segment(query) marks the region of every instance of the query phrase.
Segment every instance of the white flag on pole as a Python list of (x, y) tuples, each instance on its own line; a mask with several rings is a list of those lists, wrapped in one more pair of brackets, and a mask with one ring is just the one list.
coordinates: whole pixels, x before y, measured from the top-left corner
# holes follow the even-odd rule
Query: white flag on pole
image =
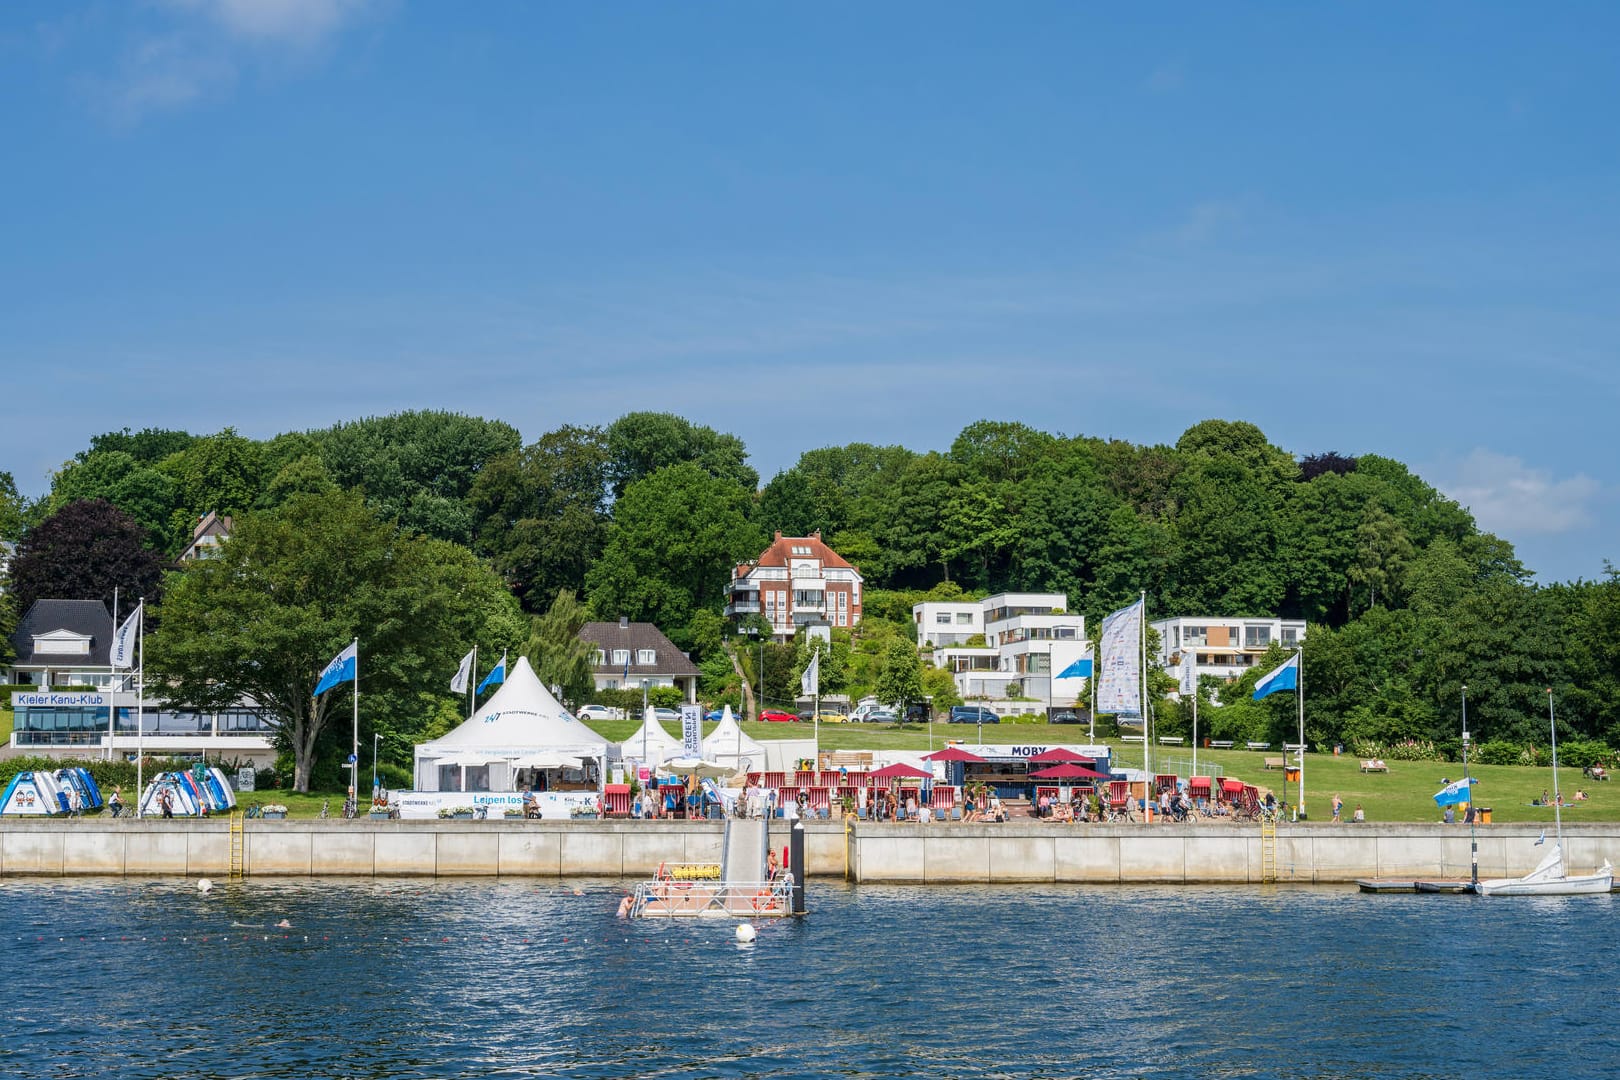
[(819, 649), (813, 655), (812, 660), (803, 673), (801, 679), (801, 690), (804, 695), (813, 696), (818, 695), (819, 681)]
[(1180, 690), (1183, 695), (1191, 695), (1196, 692), (1197, 684), (1197, 678), (1195, 660), (1197, 655), (1191, 652), (1183, 653), (1180, 675)]
[(137, 649), (140, 625), (144, 607), (143, 600), (114, 634), (110, 656), (110, 666), (116, 669), (125, 669), (133, 666)]
[(476, 653), (476, 649), (469, 651), (462, 659), (457, 672), (450, 685), (451, 691), (458, 694), (466, 692)]
[(1143, 604), (1141, 600), (1106, 617), (1102, 625), (1100, 644), (1101, 669), (1099, 673), (1096, 706), (1098, 712), (1139, 716), (1142, 712), (1140, 685), (1140, 644)]

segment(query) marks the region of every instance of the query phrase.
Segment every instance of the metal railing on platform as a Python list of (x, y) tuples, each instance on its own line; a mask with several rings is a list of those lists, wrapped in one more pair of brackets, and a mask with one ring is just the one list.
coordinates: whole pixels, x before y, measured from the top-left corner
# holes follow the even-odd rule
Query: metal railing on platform
[(637, 884), (630, 913), (632, 918), (728, 918), (781, 917), (791, 914), (792, 890), (792, 874), (782, 873), (773, 881), (739, 882), (658, 879)]

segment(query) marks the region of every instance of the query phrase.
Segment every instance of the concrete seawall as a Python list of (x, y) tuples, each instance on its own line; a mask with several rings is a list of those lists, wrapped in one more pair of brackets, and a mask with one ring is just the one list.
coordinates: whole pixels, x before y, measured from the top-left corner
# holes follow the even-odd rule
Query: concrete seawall
[[(989, 825), (887, 825), (812, 823), (805, 827), (808, 875), (843, 877), (858, 881), (927, 884), (1066, 883), (1260, 883), (1262, 852), (1259, 828), (1228, 825), (1070, 826), (1030, 822)], [(719, 862), (722, 826), (712, 822), (253, 821), (246, 822), (242, 853), (247, 876), (497, 876), (641, 878), (665, 862)], [(101, 875), (228, 876), (231, 867), (230, 832), (226, 821), (88, 819), (0, 821), (0, 877)], [(1465, 877), (1470, 865), (1468, 829), (1435, 825), (1312, 825), (1278, 827), (1276, 861), (1278, 882), (1334, 883), (1363, 878)], [(1480, 875), (1514, 876), (1530, 870), (1546, 848), (1534, 847), (1539, 825), (1492, 825), (1478, 830)], [(1566, 864), (1580, 872), (1620, 857), (1620, 823), (1566, 827)], [(772, 827), (772, 844), (786, 845), (789, 828), (781, 822)]]

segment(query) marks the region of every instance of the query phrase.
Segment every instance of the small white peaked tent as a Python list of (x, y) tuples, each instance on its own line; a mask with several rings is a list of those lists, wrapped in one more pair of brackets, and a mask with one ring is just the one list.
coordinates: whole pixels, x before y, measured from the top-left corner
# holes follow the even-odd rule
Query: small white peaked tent
[[(511, 791), (515, 769), (573, 767), (605, 758), (608, 743), (568, 713), (539, 680), (526, 658), (520, 656), (500, 688), (471, 718), (440, 738), (415, 747), (414, 774), (416, 790), (466, 789), (466, 769), (487, 768), (487, 791)], [(444, 767), (452, 767), (458, 782), (440, 785)]]
[(766, 755), (764, 747), (758, 742), (742, 732), (728, 705), (724, 709), (722, 717), (715, 729), (702, 742), (703, 755), (707, 759), (725, 764), (736, 770), (742, 770), (746, 766), (759, 771), (766, 767)]
[(657, 722), (653, 709), (645, 709), (643, 725), (630, 738), (619, 744), (620, 753), (626, 759), (633, 759), (647, 766), (656, 767), (667, 759), (679, 756), (685, 748), (682, 740), (672, 736)]

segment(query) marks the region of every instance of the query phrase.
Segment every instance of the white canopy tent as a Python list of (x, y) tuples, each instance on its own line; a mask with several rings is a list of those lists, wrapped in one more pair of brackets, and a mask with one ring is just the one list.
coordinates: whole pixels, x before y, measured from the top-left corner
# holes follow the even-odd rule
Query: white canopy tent
[[(608, 750), (608, 743), (568, 713), (539, 680), (526, 658), (520, 656), (500, 688), (472, 717), (442, 737), (415, 747), (413, 775), (417, 791), (462, 790), (512, 791), (515, 772), (527, 768), (581, 768), (594, 763), (599, 770)], [(441, 779), (455, 781), (449, 785), (441, 784)]]
[(646, 766), (655, 768), (666, 760), (680, 755), (684, 748), (682, 740), (668, 734), (656, 718), (653, 709), (649, 707), (645, 712), (642, 726), (629, 738), (617, 746), (623, 758), (636, 761)]
[(724, 764), (738, 771), (749, 769), (759, 770), (766, 768), (766, 752), (762, 744), (742, 732), (728, 704), (717, 727), (702, 742), (703, 757)]

